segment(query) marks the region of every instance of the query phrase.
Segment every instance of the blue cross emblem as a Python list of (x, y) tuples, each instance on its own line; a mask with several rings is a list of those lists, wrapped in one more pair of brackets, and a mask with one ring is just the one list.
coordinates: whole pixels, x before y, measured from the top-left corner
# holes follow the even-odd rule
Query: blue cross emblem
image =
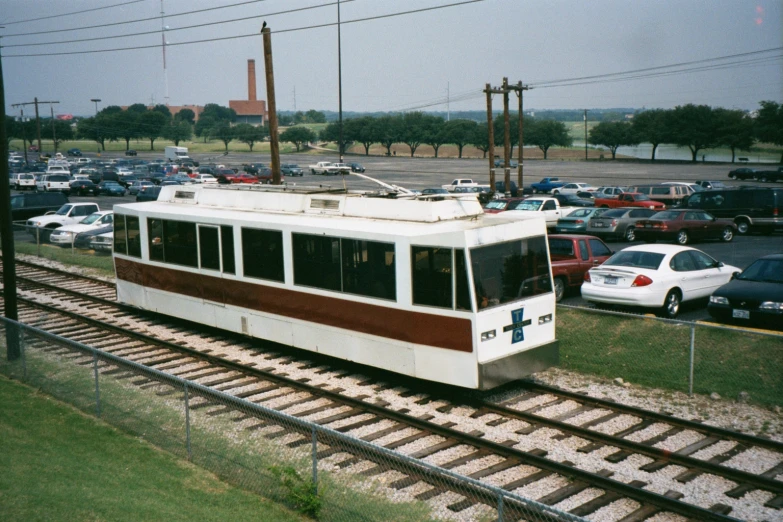
[(504, 327), (503, 330), (505, 332), (512, 331), (512, 344), (524, 341), (524, 335), (523, 328), (531, 324), (531, 319), (523, 320), (524, 308), (511, 311), (512, 324)]

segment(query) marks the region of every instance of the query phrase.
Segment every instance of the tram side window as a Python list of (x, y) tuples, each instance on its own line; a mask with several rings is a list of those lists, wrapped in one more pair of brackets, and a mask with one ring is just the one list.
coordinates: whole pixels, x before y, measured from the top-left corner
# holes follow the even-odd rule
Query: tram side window
[[(139, 217), (133, 216), (125, 216), (125, 224), (127, 239), (127, 255), (139, 258), (141, 258), (141, 246), (140, 223)], [(117, 225), (116, 220), (115, 221), (115, 230)]]
[(394, 252), (394, 244), (343, 238), (340, 240), (343, 271), (342, 273), (343, 291), (349, 293), (384, 299), (396, 300), (396, 286)]
[(340, 242), (339, 238), (301, 234), (292, 234), (294, 270), (294, 284), (330, 290), (341, 291)]
[(149, 247), (151, 260), (194, 267), (198, 267), (198, 253), (196, 235), (196, 223), (168, 220), (148, 219)]
[[(284, 266), (282, 242), (282, 231), (241, 228), (242, 255), (244, 270), (244, 276), (275, 281), (284, 282)], [(224, 240), (223, 247), (225, 252), (227, 245)]]
[(147, 228), (148, 226), (149, 252), (150, 260), (164, 262), (163, 230), (163, 221), (159, 219), (148, 219)]
[(470, 295), (470, 289), (465, 252), (463, 249), (455, 249), (455, 271), (456, 293), (456, 309), (461, 310), (472, 310)]
[(446, 248), (411, 246), (411, 253), (413, 300), (413, 304), (448, 308), (452, 308), (452, 249)]
[(234, 242), (233, 235), (233, 227), (231, 226), (224, 225), (220, 227), (221, 233), (222, 250), (223, 272), (226, 273), (235, 274)]
[(474, 248), (470, 250), (475, 288), (479, 309), (491, 307), (537, 295), (552, 292), (551, 280), (549, 276), (549, 263), (546, 239), (542, 236)]
[(213, 226), (198, 226), (199, 242), (200, 266), (203, 269), (220, 270), (220, 250), (218, 228)]
[(125, 216), (117, 214), (115, 217), (113, 229), (113, 240), (114, 244), (113, 249), (115, 253), (122, 254), (127, 254), (126, 234), (125, 225)]

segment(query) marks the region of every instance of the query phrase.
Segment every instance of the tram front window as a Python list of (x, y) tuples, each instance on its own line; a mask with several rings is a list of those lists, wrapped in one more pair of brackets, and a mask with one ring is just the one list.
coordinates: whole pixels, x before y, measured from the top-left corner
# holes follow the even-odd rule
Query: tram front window
[(552, 292), (546, 238), (543, 236), (529, 238), (474, 248), (470, 249), (475, 291), (479, 310), (489, 308), (533, 296)]

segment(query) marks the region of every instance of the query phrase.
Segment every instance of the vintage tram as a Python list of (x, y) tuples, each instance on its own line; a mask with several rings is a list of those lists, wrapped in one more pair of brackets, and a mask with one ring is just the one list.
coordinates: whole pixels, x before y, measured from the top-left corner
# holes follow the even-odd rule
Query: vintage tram
[(485, 215), (474, 195), (434, 198), (397, 190), (357, 191), (319, 187), (261, 186), (165, 186), (156, 202), (115, 205), (114, 252), (118, 300), (136, 307), (430, 381), (474, 389), (489, 389), (558, 363), (558, 345), (555, 335), (555, 304), (544, 219), (510, 220), (500, 215)]

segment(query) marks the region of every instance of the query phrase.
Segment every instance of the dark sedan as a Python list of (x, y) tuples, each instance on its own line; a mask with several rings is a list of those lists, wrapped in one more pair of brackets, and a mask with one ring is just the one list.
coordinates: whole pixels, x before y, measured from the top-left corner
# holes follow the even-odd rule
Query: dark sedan
[(101, 181), (97, 186), (98, 194), (103, 194), (111, 196), (124, 196), (126, 192), (126, 189), (116, 181)]
[(586, 199), (574, 194), (554, 194), (551, 196), (558, 200), (561, 207), (595, 207), (594, 200), (590, 199)]
[(98, 195), (99, 191), (97, 186), (93, 182), (88, 179), (79, 179), (81, 180), (76, 180), (70, 183), (71, 194), (82, 196), (90, 195), (94, 196)]
[(757, 169), (751, 168), (744, 168), (738, 168), (730, 171), (728, 175), (730, 179), (740, 180), (757, 179)]
[(138, 193), (136, 197), (136, 202), (156, 201), (159, 195), (161, 190), (161, 186), (154, 186), (148, 187)]
[(719, 219), (706, 212), (698, 210), (665, 210), (657, 213), (649, 218), (636, 223), (636, 236), (638, 240), (653, 242), (657, 240), (674, 240), (682, 246), (692, 242), (710, 239), (718, 239), (725, 242), (732, 241), (736, 230), (736, 226), (731, 219)]
[(281, 164), (280, 169), (281, 175), (286, 176), (300, 176), (300, 177), (304, 175), (304, 170), (296, 164)]
[(720, 287), (711, 295), (708, 305), (708, 312), (714, 318), (722, 322), (731, 322), (783, 329), (783, 254), (774, 254), (758, 259), (728, 283)]
[(128, 156), (135, 156), (137, 155), (137, 151), (132, 149), (129, 149), (125, 151), (125, 155)]
[(81, 248), (85, 249), (90, 248), (90, 242), (97, 236), (101, 234), (113, 231), (113, 223), (105, 226), (85, 231), (77, 234), (74, 240), (74, 248)]
[(350, 169), (351, 167), (352, 172), (364, 173), (366, 169), (365, 168), (364, 166), (358, 163), (349, 163)]

